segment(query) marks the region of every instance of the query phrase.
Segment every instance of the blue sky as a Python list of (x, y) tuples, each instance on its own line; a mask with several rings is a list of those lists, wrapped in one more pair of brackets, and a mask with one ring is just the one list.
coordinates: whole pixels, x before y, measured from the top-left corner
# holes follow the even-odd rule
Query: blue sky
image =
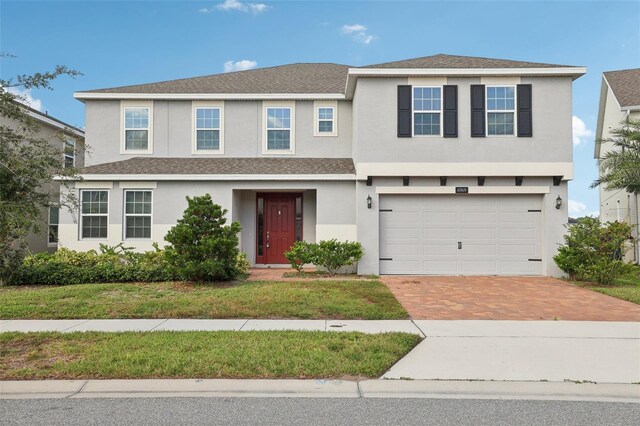
[(601, 73), (608, 70), (640, 67), (640, 1), (449, 1), (445, 2), (427, 1), (267, 1), (263, 0), (189, 1), (0, 1), (0, 49), (18, 58), (1, 60), (1, 78), (50, 69), (57, 64), (65, 64), (85, 74), (75, 80), (63, 79), (56, 83), (54, 91), (35, 91), (29, 94), (36, 100), (34, 105), (71, 124), (84, 126), (83, 104), (71, 97), (74, 91), (218, 73), (228, 69), (270, 66), (294, 62), (330, 62), (359, 65), (445, 53), (588, 66), (588, 74), (574, 82), (574, 143), (575, 179), (570, 185), (570, 213), (575, 216), (598, 211), (598, 191), (587, 188), (596, 174), (593, 150)]

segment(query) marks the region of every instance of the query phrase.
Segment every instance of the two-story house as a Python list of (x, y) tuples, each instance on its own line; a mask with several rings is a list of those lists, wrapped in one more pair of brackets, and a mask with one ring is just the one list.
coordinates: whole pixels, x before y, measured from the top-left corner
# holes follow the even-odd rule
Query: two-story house
[[(611, 137), (611, 130), (622, 127), (627, 120), (640, 120), (640, 68), (605, 72), (602, 78), (594, 157), (598, 159), (613, 148), (612, 143), (602, 143), (602, 139), (607, 139)], [(638, 225), (640, 221), (640, 197), (636, 194), (629, 193), (624, 190), (609, 190), (600, 185), (599, 189), (600, 205), (600, 219), (602, 223), (617, 221), (630, 223), (633, 227), (632, 231), (637, 243), (627, 255), (627, 260), (640, 264), (640, 248)]]
[(458, 274), (559, 275), (552, 259), (567, 222), (567, 181), (572, 179), (572, 81), (586, 72), (584, 68), (567, 66), (437, 54), (427, 57), (361, 67), (322, 63), (297, 64), (147, 84), (79, 92), (74, 95), (86, 104), (86, 137), (93, 150), (82, 173), (84, 180), (74, 185), (82, 204), (76, 215), (61, 215), (60, 244), (75, 249), (93, 249), (100, 243), (121, 243), (143, 250), (162, 240), (186, 207), (185, 196), (209, 193), (242, 225), (240, 245), (254, 266), (286, 264), (283, 252), (297, 240), (316, 241), (334, 238), (361, 242), (365, 253), (357, 267), (360, 274)]
[[(42, 112), (26, 105), (20, 105), (36, 125), (37, 131), (32, 137), (43, 139), (61, 151), (60, 162), (66, 168), (82, 168), (84, 164), (84, 157), (85, 151), (83, 130), (62, 121), (50, 115), (46, 112)], [(27, 247), (30, 252), (52, 252), (56, 250), (58, 245), (60, 206), (60, 182), (52, 181), (43, 185), (39, 190), (49, 196), (50, 204), (41, 210), (38, 230), (30, 233), (26, 238)], [(0, 115), (0, 125), (16, 129), (19, 125), (17, 121)]]

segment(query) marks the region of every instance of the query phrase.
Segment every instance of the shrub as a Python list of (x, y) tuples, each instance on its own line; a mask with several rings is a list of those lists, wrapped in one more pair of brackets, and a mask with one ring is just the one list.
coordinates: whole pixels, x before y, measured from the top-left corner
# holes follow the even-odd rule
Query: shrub
[(237, 268), (239, 273), (243, 274), (247, 274), (249, 270), (251, 265), (247, 257), (246, 253), (242, 252), (239, 252), (238, 257), (237, 255), (236, 262)]
[(341, 268), (345, 266), (351, 265), (358, 261), (362, 258), (363, 254), (362, 245), (358, 242), (339, 242), (335, 239), (318, 242), (315, 252), (315, 265), (325, 267), (330, 274), (335, 274)]
[(289, 251), (285, 252), (284, 254), (291, 266), (299, 272), (302, 272), (304, 264), (315, 263), (315, 254), (317, 245), (303, 241), (296, 241)]
[(601, 284), (610, 284), (618, 277), (628, 272), (630, 265), (622, 261), (628, 248), (628, 243), (631, 233), (631, 226), (625, 223), (615, 222), (603, 224), (596, 218), (587, 217), (579, 219), (577, 223), (567, 226), (568, 231), (564, 238), (566, 243), (560, 246), (554, 260), (558, 267), (566, 273), (573, 279), (597, 282)]
[(175, 226), (170, 229), (164, 239), (171, 244), (166, 247), (167, 258), (173, 269), (182, 279), (200, 281), (227, 281), (236, 278), (239, 273), (237, 261), (238, 252), (238, 234), (240, 230), (240, 225), (237, 221), (225, 226), (227, 221), (225, 217), (227, 210), (212, 202), (211, 195), (207, 194), (203, 196), (187, 197), (188, 206), (182, 217)]

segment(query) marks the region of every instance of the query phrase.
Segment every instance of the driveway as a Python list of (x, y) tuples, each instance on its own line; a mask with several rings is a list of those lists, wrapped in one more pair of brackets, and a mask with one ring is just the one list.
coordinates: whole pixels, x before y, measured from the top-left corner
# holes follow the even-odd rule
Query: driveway
[(562, 280), (546, 277), (449, 276), (382, 276), (381, 280), (386, 284), (414, 320), (566, 320), (589, 321), (640, 321), (640, 306), (573, 285)]

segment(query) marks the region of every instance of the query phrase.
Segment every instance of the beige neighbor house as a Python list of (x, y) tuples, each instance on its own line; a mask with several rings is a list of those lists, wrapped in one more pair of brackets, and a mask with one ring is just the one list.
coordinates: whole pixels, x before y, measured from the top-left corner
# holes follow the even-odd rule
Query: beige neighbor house
[[(602, 79), (594, 156), (597, 160), (604, 153), (612, 149), (611, 143), (600, 143), (600, 140), (609, 138), (611, 129), (620, 128), (626, 120), (640, 120), (640, 68), (605, 72)], [(599, 190), (600, 204), (600, 222), (624, 221), (634, 226), (633, 235), (637, 241), (639, 234), (638, 229), (640, 210), (640, 195), (629, 193), (624, 190), (608, 190), (601, 186)], [(627, 255), (627, 260), (640, 264), (640, 243), (639, 241)]]
[[(38, 133), (37, 137), (42, 138), (59, 147), (62, 152), (60, 160), (66, 167), (73, 167), (80, 168), (84, 167), (85, 145), (84, 131), (38, 110), (22, 105), (29, 116), (34, 120), (38, 127)], [(33, 232), (27, 238), (28, 250), (33, 253), (49, 251), (55, 251), (58, 246), (58, 236), (60, 209), (59, 203), (60, 199), (60, 182), (52, 181), (43, 186), (41, 190), (49, 193), (50, 204), (48, 208), (42, 210), (39, 227), (39, 232)], [(17, 123), (0, 115), (0, 125), (12, 127)]]
[(227, 209), (229, 218), (241, 223), (240, 247), (255, 267), (285, 265), (284, 253), (297, 239), (312, 242), (334, 238), (361, 242), (365, 254), (356, 267), (360, 274), (561, 275), (552, 258), (563, 238), (567, 221), (567, 182), (573, 178), (572, 143), (572, 82), (587, 71), (582, 67), (449, 55), (438, 55), (359, 67), (327, 63), (296, 64), (162, 82), (77, 92), (75, 97), (85, 103), (87, 143), (93, 148), (74, 190), (83, 203), (76, 214), (60, 213), (60, 245), (79, 250), (95, 249), (100, 243), (125, 245), (149, 251), (155, 241), (161, 244), (186, 207), (185, 197), (210, 193), (216, 203)]

